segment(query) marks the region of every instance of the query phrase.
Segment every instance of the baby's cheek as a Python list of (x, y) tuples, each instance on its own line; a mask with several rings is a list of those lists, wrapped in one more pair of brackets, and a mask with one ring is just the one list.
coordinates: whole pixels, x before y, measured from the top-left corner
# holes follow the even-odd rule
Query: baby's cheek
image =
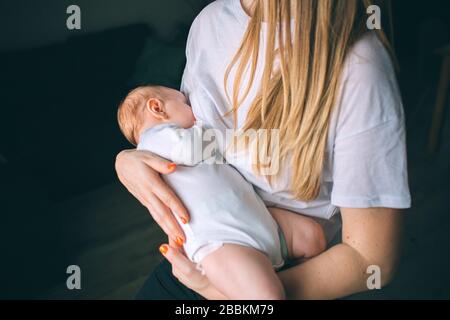
[(195, 122), (195, 117), (193, 113), (193, 111), (191, 107), (188, 107), (184, 110), (186, 110), (185, 114), (185, 118), (188, 123), (188, 124), (192, 124), (192, 126)]

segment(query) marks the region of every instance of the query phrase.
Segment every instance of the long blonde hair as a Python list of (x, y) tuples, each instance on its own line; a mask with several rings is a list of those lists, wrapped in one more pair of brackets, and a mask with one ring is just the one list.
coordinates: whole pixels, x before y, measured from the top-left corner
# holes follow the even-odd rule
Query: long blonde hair
[[(383, 15), (390, 7), (381, 1), (365, 0), (254, 0), (250, 21), (240, 47), (226, 71), (224, 81), (225, 89), (232, 106), (235, 126), (237, 125), (237, 112), (243, 101), (247, 97), (255, 79), (255, 74), (261, 42), (260, 38), (263, 19), (267, 26), (265, 61), (259, 92), (251, 104), (243, 127), (244, 131), (250, 129), (279, 129), (280, 144), (279, 148), (281, 161), (289, 156), (293, 172), (291, 188), (293, 195), (298, 199), (308, 201), (316, 198), (320, 190), (331, 113), (339, 95), (340, 76), (343, 70), (346, 56), (353, 44), (367, 32), (366, 21), (368, 17), (366, 13), (367, 7), (374, 4), (379, 5), (383, 10)], [(378, 37), (388, 50), (392, 53), (387, 37), (382, 30), (376, 30)], [(236, 66), (236, 70), (231, 97), (227, 89), (231, 70)], [(240, 90), (246, 70), (249, 70), (250, 80), (245, 85), (242, 94)], [(270, 137), (264, 148), (271, 149)], [(292, 18), (294, 28), (290, 27)]]

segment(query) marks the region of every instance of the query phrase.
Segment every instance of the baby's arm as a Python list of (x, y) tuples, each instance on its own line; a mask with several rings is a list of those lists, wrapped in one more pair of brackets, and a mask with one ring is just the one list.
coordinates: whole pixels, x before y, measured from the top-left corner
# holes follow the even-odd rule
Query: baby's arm
[(166, 125), (162, 125), (148, 130), (141, 135), (137, 149), (149, 151), (162, 157), (179, 165), (194, 166), (202, 161), (202, 132), (200, 127), (196, 126), (187, 129), (181, 128), (175, 125), (170, 124)]
[(170, 157), (171, 161), (177, 164), (188, 166), (194, 166), (198, 164), (203, 161), (203, 156), (202, 131), (201, 127), (194, 125), (193, 127), (186, 129), (179, 128), (174, 130), (176, 130), (175, 138), (174, 136), (173, 141), (173, 146)]
[(289, 257), (293, 259), (302, 258), (311, 258), (325, 251), (326, 247), (326, 238), (322, 228), (319, 223), (318, 223), (311, 218), (279, 208), (269, 208), (269, 211), (280, 227), (285, 237), (289, 253)]

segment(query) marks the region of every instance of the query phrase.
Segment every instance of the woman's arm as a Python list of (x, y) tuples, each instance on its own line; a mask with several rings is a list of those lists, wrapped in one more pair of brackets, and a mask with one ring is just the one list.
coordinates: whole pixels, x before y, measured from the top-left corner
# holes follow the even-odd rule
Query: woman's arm
[[(372, 265), (378, 265), (381, 270), (381, 286), (386, 285), (392, 278), (399, 255), (403, 214), (399, 210), (384, 208), (372, 208), (370, 209), (341, 209), (343, 221), (342, 242), (319, 255), (301, 264), (279, 273), (287, 294), (288, 299), (332, 299), (344, 297), (355, 293), (368, 290), (367, 285), (367, 268)], [(202, 276), (193, 263), (188, 260), (176, 246), (170, 245), (164, 255), (171, 262), (174, 274), (178, 280), (204, 297), (211, 300), (222, 299), (227, 299), (211, 285), (206, 277)]]
[(366, 269), (371, 265), (378, 265), (381, 270), (381, 282), (382, 286), (388, 283), (392, 278), (398, 258), (401, 239), (402, 214), (399, 210), (384, 208), (356, 209), (341, 208), (343, 224), (342, 235), (342, 243), (335, 246), (302, 264), (279, 273), (289, 299), (333, 299), (368, 290), (366, 281), (369, 276)]

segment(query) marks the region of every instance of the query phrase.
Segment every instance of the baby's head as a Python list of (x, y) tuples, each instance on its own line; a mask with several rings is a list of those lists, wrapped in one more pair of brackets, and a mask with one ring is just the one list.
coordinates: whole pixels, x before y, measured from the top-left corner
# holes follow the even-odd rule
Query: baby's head
[(183, 128), (189, 128), (193, 126), (195, 121), (191, 108), (187, 103), (186, 97), (180, 92), (170, 88), (159, 86), (141, 86), (131, 91), (125, 98), (119, 106), (118, 113), (118, 120), (121, 131), (129, 141), (134, 145), (139, 144), (139, 138), (142, 132), (156, 125), (166, 123), (173, 123), (178, 125)]

